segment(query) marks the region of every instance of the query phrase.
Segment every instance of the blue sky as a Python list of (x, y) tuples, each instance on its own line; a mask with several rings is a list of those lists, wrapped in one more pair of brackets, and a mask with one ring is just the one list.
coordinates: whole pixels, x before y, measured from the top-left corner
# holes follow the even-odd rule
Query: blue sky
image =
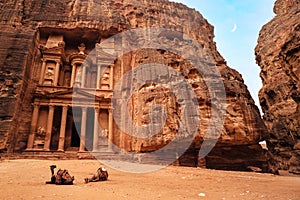
[(183, 3), (189, 7), (194, 8), (202, 14), (208, 21), (211, 24), (215, 27), (215, 42), (216, 40), (218, 50), (227, 62), (228, 66), (235, 69), (241, 73), (246, 84), (257, 106), (259, 106), (258, 93), (262, 85), (259, 75), (260, 69), (255, 60), (254, 49), (257, 43), (259, 32), (263, 25), (269, 21), (274, 17), (273, 8), (275, 0), (192, 0), (174, 0), (174, 1)]

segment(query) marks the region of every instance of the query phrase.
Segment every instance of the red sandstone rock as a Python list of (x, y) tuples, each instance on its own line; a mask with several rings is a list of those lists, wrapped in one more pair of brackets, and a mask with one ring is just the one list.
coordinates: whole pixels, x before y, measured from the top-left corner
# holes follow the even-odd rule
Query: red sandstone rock
[[(77, 53), (77, 46), (82, 42), (86, 43), (86, 51), (90, 53), (97, 43), (113, 35), (130, 29), (146, 27), (158, 27), (174, 30), (187, 35), (194, 40), (198, 42), (211, 57), (222, 77), (226, 93), (227, 108), (223, 130), (216, 147), (206, 158), (207, 166), (211, 168), (247, 170), (248, 166), (260, 167), (266, 171), (267, 167), (262, 149), (257, 143), (267, 136), (266, 128), (260, 117), (259, 112), (240, 74), (227, 66), (225, 61), (216, 49), (213, 32), (213, 27), (196, 11), (181, 4), (164, 1), (151, 0), (142, 2), (129, 0), (107, 1), (44, 0), (40, 1), (30, 1), (18, 0), (1, 2), (0, 7), (1, 44), (0, 42), (1, 98), (0, 124), (5, 124), (0, 133), (0, 149), (6, 149), (10, 152), (21, 152), (25, 150), (30, 132), (32, 114), (33, 110), (32, 103), (38, 99), (54, 99), (69, 91), (68, 87), (55, 89), (59, 92), (52, 95), (38, 87), (41, 74), (41, 59), (46, 50), (50, 52), (52, 47), (61, 47), (65, 44), (65, 50), (58, 54), (66, 54), (66, 58), (62, 57), (65, 69), (71, 68), (69, 63), (72, 55)], [(122, 64), (117, 60), (115, 64), (115, 73), (113, 79), (115, 84), (122, 76), (120, 66), (124, 66), (123, 72), (130, 70), (140, 64), (148, 63), (153, 61), (170, 66), (178, 70), (193, 83), (193, 89), (197, 97), (201, 119), (200, 129), (188, 151), (179, 160), (181, 165), (197, 165), (198, 152), (208, 127), (207, 123), (210, 119), (211, 108), (210, 99), (205, 83), (201, 76), (195, 72), (188, 63), (178, 56), (159, 50), (149, 51), (145, 50), (140, 52), (132, 52), (123, 56)], [(114, 143), (127, 151), (151, 151), (155, 150), (171, 141), (178, 127), (178, 117), (181, 111), (176, 101), (166, 89), (155, 85), (150, 87), (145, 86), (134, 96), (132, 110), (134, 114), (133, 120), (140, 125), (149, 123), (149, 108), (157, 102), (167, 107), (167, 120), (161, 135), (144, 140), (133, 138), (121, 132), (118, 128), (114, 125)], [(52, 46), (47, 45), (47, 37), (53, 33), (64, 36), (65, 40)], [(51, 142), (50, 149), (57, 150), (58, 142), (58, 131), (52, 131), (53, 135)], [(53, 123), (54, 128), (60, 128), (60, 116)], [(161, 37), (171, 37), (175, 39), (181, 36), (165, 34)], [(67, 80), (59, 80), (62, 85), (68, 85)], [(45, 136), (40, 133), (42, 141), (37, 145), (44, 145), (43, 140)], [(48, 82), (51, 86), (51, 73), (49, 72)], [(105, 92), (100, 98), (109, 98)], [(63, 111), (59, 110), (54, 112), (54, 116)], [(91, 141), (85, 145), (92, 146)], [(10, 105), (10, 109), (6, 109), (6, 105)]]

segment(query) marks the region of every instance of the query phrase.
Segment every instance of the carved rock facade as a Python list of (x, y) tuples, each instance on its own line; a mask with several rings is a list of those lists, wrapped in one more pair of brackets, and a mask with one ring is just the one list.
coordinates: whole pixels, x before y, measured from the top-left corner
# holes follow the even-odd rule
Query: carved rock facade
[[(0, 46), (1, 84), (1, 102), (0, 121), (2, 128), (0, 134), (0, 146), (2, 151), (15, 152), (34, 151), (38, 152), (57, 151), (68, 151), (83, 152), (87, 150), (105, 152), (114, 150), (108, 141), (112, 141), (117, 146), (126, 151), (148, 152), (156, 150), (172, 141), (180, 123), (181, 108), (169, 89), (160, 84), (151, 83), (143, 85), (132, 96), (130, 106), (132, 121), (141, 126), (151, 123), (150, 115), (153, 105), (159, 104), (165, 107), (166, 121), (160, 134), (147, 139), (134, 138), (120, 130), (113, 120), (111, 100), (114, 87), (125, 73), (142, 64), (155, 63), (166, 65), (181, 73), (191, 85), (197, 99), (200, 116), (199, 129), (189, 149), (179, 159), (180, 165), (204, 165), (210, 168), (246, 170), (250, 166), (260, 167), (267, 172), (268, 168), (263, 151), (258, 143), (267, 136), (266, 128), (240, 74), (227, 66), (225, 61), (217, 51), (213, 38), (213, 27), (196, 11), (181, 4), (154, 0), (138, 2), (129, 0), (103, 1), (90, 0), (86, 1), (66, 0), (56, 1), (52, 0), (34, 1), (17, 0), (1, 2), (0, 7), (1, 42)], [(158, 27), (173, 30), (186, 35), (199, 43), (210, 56), (213, 61), (210, 65), (216, 65), (222, 77), (226, 93), (226, 113), (224, 127), (216, 146), (204, 160), (198, 160), (198, 152), (205, 136), (212, 107), (210, 97), (204, 80), (191, 64), (178, 55), (159, 49), (144, 49), (130, 52), (113, 60), (96, 48), (104, 41), (114, 35), (124, 31), (144, 27)], [(175, 44), (183, 35), (160, 35)], [(115, 40), (107, 48), (115, 48), (121, 43)], [(87, 103), (84, 99), (94, 96), (94, 103)], [(74, 93), (79, 103), (77, 108), (73, 103)], [(143, 75), (146, 79), (152, 72)]]
[(300, 75), (300, 21), (300, 0), (295, 0), (287, 1), (281, 0), (277, 0), (274, 7), (274, 11), (276, 15), (270, 22), (264, 25), (260, 33), (256, 50), (256, 59), (261, 68), (260, 74), (263, 84), (263, 86), (259, 93), (260, 103), (264, 114), (263, 118), (270, 134), (267, 144), (270, 151), (273, 154), (276, 161), (276, 165), (279, 169), (288, 170), (293, 173), (300, 173), (300, 109), (300, 92), (299, 94), (300, 83), (299, 79)]

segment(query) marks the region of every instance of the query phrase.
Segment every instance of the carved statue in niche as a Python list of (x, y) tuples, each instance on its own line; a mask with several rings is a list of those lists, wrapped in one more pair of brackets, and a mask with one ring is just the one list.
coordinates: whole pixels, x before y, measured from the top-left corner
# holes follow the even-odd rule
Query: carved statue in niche
[(82, 43), (78, 46), (79, 54), (85, 55), (85, 51), (86, 47), (84, 43)]
[(45, 75), (45, 79), (52, 80), (53, 82), (54, 78), (54, 72), (53, 68), (51, 68), (49, 67), (46, 72)]
[(64, 86), (70, 86), (70, 83), (71, 81), (69, 77), (65, 78), (65, 81)]
[(82, 67), (81, 66), (77, 66), (76, 69), (76, 76), (74, 86), (75, 84), (78, 88), (80, 84), (81, 86), (82, 72)]
[(41, 139), (42, 137), (43, 139), (46, 133), (45, 128), (40, 126), (41, 127), (38, 127), (36, 134), (37, 137)]
[(44, 127), (40, 126), (39, 126), (36, 131), (35, 135), (34, 148), (41, 149), (44, 147), (44, 141), (46, 133), (46, 131)]
[(102, 77), (101, 78), (101, 88), (104, 89), (109, 89), (110, 87), (110, 68), (106, 68), (104, 72)]
[(101, 131), (101, 135), (99, 136), (104, 137), (108, 137), (108, 129), (104, 129)]
[(64, 76), (63, 85), (66, 86), (70, 86), (71, 78), (71, 70), (69, 66), (67, 65), (65, 65), (64, 68)]
[(65, 72), (65, 77), (64, 75), (63, 85), (66, 86), (70, 86), (71, 79), (70, 74), (70, 72), (66, 71)]

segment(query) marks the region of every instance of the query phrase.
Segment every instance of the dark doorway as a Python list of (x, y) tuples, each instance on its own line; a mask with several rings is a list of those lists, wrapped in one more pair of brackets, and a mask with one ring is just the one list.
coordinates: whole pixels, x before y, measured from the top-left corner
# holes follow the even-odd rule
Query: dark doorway
[(66, 134), (65, 149), (68, 151), (77, 151), (79, 150), (80, 142), (80, 138), (81, 120), (81, 110), (77, 108), (70, 108), (68, 111), (67, 121)]
[(61, 120), (62, 108), (60, 107), (55, 107), (53, 121), (52, 131), (51, 136), (50, 150), (57, 150), (58, 148), (59, 139), (60, 129)]
[(80, 130), (81, 127), (77, 127), (81, 125), (79, 123), (75, 125), (74, 120), (72, 124), (72, 128), (71, 143), (71, 147), (79, 147), (80, 145), (80, 137), (78, 132), (77, 131), (78, 128)]
[(71, 147), (79, 147), (80, 145), (80, 139), (81, 125), (81, 121), (82, 115), (81, 108), (79, 107), (74, 107), (71, 109), (72, 113), (72, 118), (73, 118), (72, 122), (72, 126), (71, 143)]

